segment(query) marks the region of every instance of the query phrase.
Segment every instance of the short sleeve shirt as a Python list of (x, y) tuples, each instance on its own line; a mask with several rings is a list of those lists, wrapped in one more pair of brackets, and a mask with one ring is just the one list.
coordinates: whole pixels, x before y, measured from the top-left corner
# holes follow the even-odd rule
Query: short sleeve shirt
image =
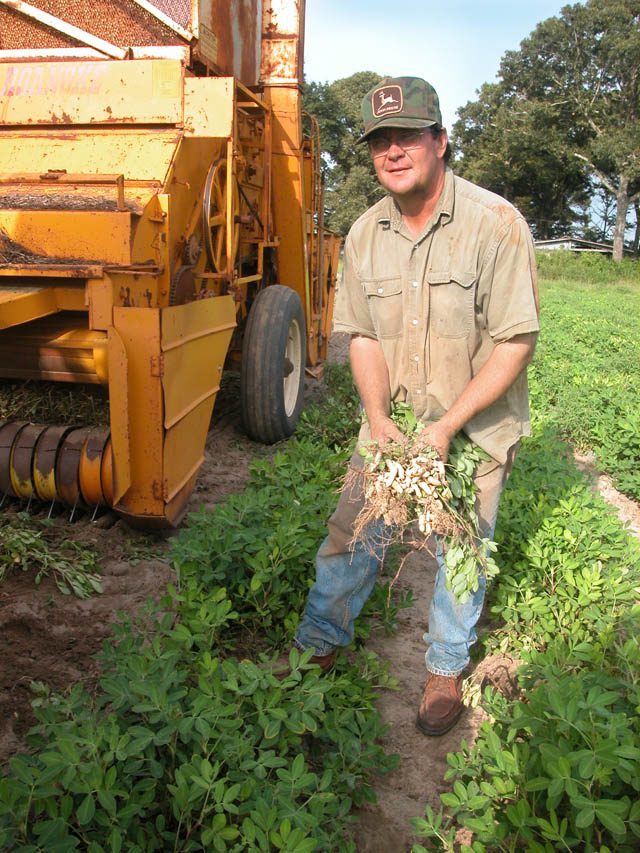
[[(539, 331), (535, 259), (531, 234), (521, 214), (504, 199), (452, 174), (447, 168), (443, 190), (434, 214), (417, 239), (406, 227), (392, 197), (382, 199), (355, 222), (346, 238), (343, 275), (336, 299), (334, 330), (373, 338), (379, 340), (388, 366), (392, 400), (410, 403), (417, 416), (426, 422), (441, 418), (488, 359), (497, 344), (520, 334)], [(525, 371), (500, 399), (465, 424), (465, 432), (497, 461), (505, 462), (509, 448), (523, 435), (531, 434)]]

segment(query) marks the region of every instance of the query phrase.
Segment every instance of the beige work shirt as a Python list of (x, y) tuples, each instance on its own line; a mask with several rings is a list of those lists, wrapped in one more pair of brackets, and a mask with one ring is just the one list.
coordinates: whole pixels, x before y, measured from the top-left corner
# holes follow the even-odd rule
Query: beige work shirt
[[(387, 196), (357, 219), (346, 238), (343, 275), (336, 299), (334, 330), (379, 340), (388, 366), (392, 401), (410, 403), (417, 416), (426, 422), (440, 419), (485, 363), (498, 343), (539, 329), (535, 258), (530, 232), (520, 213), (504, 199), (452, 174), (447, 168), (443, 191), (433, 216), (418, 239), (409, 232), (393, 200)], [(526, 373), (522, 373), (500, 399), (465, 424), (465, 432), (498, 462), (505, 463), (509, 449), (521, 436), (531, 434)], [(368, 438), (365, 426), (362, 441)]]

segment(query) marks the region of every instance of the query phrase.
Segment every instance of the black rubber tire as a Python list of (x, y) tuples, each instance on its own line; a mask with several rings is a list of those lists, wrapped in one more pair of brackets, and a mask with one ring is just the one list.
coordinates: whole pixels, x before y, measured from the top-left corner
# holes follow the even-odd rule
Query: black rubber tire
[(304, 372), (306, 361), (306, 328), (302, 304), (297, 292), (278, 283), (264, 288), (259, 292), (250, 309), (244, 334), (240, 386), (242, 418), (245, 430), (252, 439), (269, 444), (275, 443), (292, 435), (297, 425), (303, 405)]

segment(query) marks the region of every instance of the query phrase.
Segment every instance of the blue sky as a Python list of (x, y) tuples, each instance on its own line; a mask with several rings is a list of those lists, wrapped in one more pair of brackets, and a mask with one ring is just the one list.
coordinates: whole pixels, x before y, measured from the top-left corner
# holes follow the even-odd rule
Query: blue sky
[(389, 76), (416, 75), (431, 81), (439, 93), (444, 123), (450, 130), (455, 118), (457, 109), (475, 98), (475, 92), (485, 82), (494, 81), (502, 55), (508, 50), (517, 49), (521, 41), (544, 19), (558, 14), (566, 3), (557, 0), (428, 0), (306, 0), (305, 79), (320, 82), (333, 81), (365, 69)]

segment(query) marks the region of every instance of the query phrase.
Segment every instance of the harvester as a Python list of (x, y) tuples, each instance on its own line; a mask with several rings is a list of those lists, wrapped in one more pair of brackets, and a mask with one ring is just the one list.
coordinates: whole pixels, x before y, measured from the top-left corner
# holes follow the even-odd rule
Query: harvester
[(23, 420), (0, 421), (0, 497), (85, 508), (110, 507), (134, 525), (175, 526), (181, 520), (204, 457), (204, 447), (223, 371), (234, 368), (240, 372), (239, 394), (244, 425), (250, 437), (270, 444), (293, 434), (300, 412), (305, 372), (318, 373), (326, 355), (340, 240), (324, 228), (318, 125), (301, 107), (304, 3), (295, 0), (0, 0), (0, 379), (99, 383), (108, 388), (109, 426), (33, 424)]

